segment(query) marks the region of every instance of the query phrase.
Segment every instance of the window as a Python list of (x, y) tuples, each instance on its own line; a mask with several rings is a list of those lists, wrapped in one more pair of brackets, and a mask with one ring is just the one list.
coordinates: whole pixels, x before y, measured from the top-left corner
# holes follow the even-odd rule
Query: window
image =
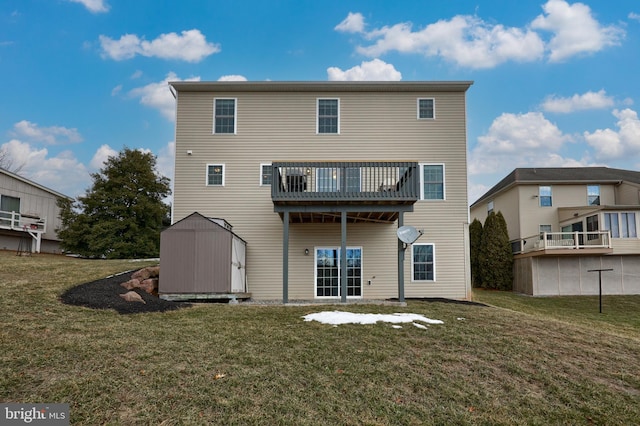
[(600, 186), (598, 185), (588, 185), (587, 187), (588, 203), (589, 206), (598, 205), (600, 205)]
[(487, 205), (487, 214), (489, 214), (493, 212), (494, 210), (494, 201), (492, 200), (493, 201), (489, 201)]
[(207, 186), (224, 186), (224, 164), (207, 164)]
[(214, 102), (214, 134), (236, 134), (236, 99), (215, 99)]
[(435, 99), (418, 99), (418, 119), (435, 119)]
[(342, 191), (342, 186), (341, 181), (343, 170), (346, 175), (346, 192), (361, 192), (361, 181), (360, 168), (354, 167), (348, 167), (344, 169), (338, 168), (318, 168), (316, 171), (316, 192), (333, 192)]
[(612, 238), (637, 238), (636, 216), (635, 213), (604, 213), (604, 229), (610, 231)]
[(435, 281), (435, 273), (434, 246), (433, 244), (419, 243), (414, 243), (412, 246), (412, 281)]
[(339, 99), (318, 99), (317, 108), (317, 134), (339, 134), (340, 130), (339, 123)]
[[(19, 214), (20, 212), (20, 198), (3, 195), (0, 195), (0, 225), (7, 226), (18, 227), (20, 218)], [(12, 212), (17, 213), (14, 216)]]
[[(329, 247), (327, 248), (316, 248), (315, 253), (316, 267), (315, 265), (316, 293), (316, 298), (331, 297), (341, 297), (341, 249), (336, 247)], [(357, 298), (362, 297), (362, 247), (347, 247), (346, 254), (347, 267), (346, 288), (348, 298)]]
[(272, 166), (270, 163), (260, 164), (260, 170), (261, 174), (260, 177), (260, 185), (263, 186), (270, 186), (272, 182)]
[(598, 222), (598, 215), (591, 215), (593, 216), (588, 216), (586, 219), (586, 228), (587, 232), (592, 233), (594, 234), (587, 234), (587, 239), (589, 240), (593, 240), (598, 238), (599, 237), (595, 232), (599, 231)]
[(552, 225), (545, 224), (543, 225), (539, 225), (540, 240), (541, 239), (543, 239), (544, 233), (547, 233), (547, 236), (547, 240), (551, 240), (552, 238), (552, 236), (548, 234), (552, 232)]
[(546, 207), (548, 206), (552, 206), (552, 193), (551, 186), (540, 186), (539, 189), (539, 198), (540, 206)]
[(421, 164), (421, 200), (445, 200), (444, 165), (440, 164), (439, 165)]

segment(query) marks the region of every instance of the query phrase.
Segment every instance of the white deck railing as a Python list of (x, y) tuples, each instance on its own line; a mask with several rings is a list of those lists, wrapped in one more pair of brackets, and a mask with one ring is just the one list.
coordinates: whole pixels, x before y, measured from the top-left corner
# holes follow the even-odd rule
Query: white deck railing
[(42, 233), (46, 232), (46, 219), (38, 217), (32, 215), (22, 214), (15, 212), (0, 211), (0, 228), (28, 232), (28, 231)]
[(612, 249), (611, 240), (609, 231), (594, 231), (590, 232), (543, 232), (539, 234), (521, 239), (511, 241), (513, 254), (517, 254), (543, 250), (570, 249), (592, 249), (605, 248)]

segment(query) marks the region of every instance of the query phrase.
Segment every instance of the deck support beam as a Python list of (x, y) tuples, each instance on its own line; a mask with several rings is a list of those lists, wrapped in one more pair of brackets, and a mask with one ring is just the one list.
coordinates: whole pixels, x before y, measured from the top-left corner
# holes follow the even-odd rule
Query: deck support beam
[(283, 280), (283, 304), (288, 303), (288, 276), (289, 244), (289, 211), (284, 211), (283, 216), (283, 274), (282, 272)]
[(340, 257), (341, 275), (340, 279), (341, 293), (341, 302), (346, 304), (347, 298), (347, 213), (344, 209), (341, 213), (341, 253)]
[[(399, 302), (405, 302), (404, 289), (404, 267), (405, 243), (398, 238), (397, 240), (398, 248), (398, 298)], [(400, 210), (398, 218), (398, 228), (403, 227), (403, 218), (404, 214)]]

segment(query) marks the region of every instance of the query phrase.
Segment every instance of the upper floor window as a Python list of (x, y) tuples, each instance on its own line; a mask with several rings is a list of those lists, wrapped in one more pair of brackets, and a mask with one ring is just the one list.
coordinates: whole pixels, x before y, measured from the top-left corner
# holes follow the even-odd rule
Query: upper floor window
[(260, 165), (260, 173), (261, 171), (260, 180), (260, 185), (263, 186), (271, 185), (272, 181), (272, 164), (268, 163), (269, 164), (265, 163)]
[(418, 99), (418, 119), (435, 119), (435, 100), (431, 98), (426, 99)]
[(236, 99), (226, 99), (218, 98), (214, 100), (214, 134), (236, 134)]
[(435, 260), (434, 245), (425, 243), (414, 243), (412, 246), (412, 281), (435, 281)]
[(421, 200), (445, 200), (445, 183), (444, 164), (422, 164), (420, 177), (421, 179)]
[(492, 200), (493, 201), (489, 201), (487, 205), (487, 214), (489, 214), (493, 212), (494, 210), (494, 201)]
[(224, 186), (224, 164), (207, 164), (207, 186)]
[(539, 200), (540, 206), (552, 206), (552, 193), (551, 186), (540, 186), (539, 189)]
[(589, 206), (596, 205), (600, 205), (600, 186), (598, 185), (588, 185), (587, 187), (588, 203)]
[(340, 130), (339, 121), (339, 99), (317, 99), (317, 134), (339, 134)]

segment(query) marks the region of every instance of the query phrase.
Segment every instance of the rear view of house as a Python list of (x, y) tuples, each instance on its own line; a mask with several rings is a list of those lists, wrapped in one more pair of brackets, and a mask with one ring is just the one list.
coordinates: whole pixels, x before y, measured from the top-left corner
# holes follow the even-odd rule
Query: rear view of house
[(16, 174), (0, 168), (0, 249), (9, 250), (19, 250), (27, 252), (43, 252), (56, 253), (61, 251), (58, 238), (55, 229), (61, 225), (57, 203), (58, 199), (71, 199), (66, 196)]
[[(170, 82), (177, 100), (175, 177), (172, 219), (174, 223), (196, 212), (205, 217), (221, 218), (233, 227), (233, 232), (246, 242), (246, 290), (256, 299), (311, 300), (384, 299), (394, 297), (444, 297), (460, 299), (469, 298), (465, 94), (471, 82)], [(398, 240), (397, 230), (405, 225), (424, 232), (418, 240), (408, 245)]]
[(638, 234), (640, 215), (640, 172), (602, 167), (578, 168), (517, 168), (471, 205), (471, 217), (484, 222), (489, 211), (501, 212), (505, 218), (514, 255), (514, 290), (531, 295), (574, 295), (599, 294), (598, 274), (590, 271), (598, 269), (613, 269), (603, 274), (603, 292), (610, 294), (640, 294), (640, 239)]

